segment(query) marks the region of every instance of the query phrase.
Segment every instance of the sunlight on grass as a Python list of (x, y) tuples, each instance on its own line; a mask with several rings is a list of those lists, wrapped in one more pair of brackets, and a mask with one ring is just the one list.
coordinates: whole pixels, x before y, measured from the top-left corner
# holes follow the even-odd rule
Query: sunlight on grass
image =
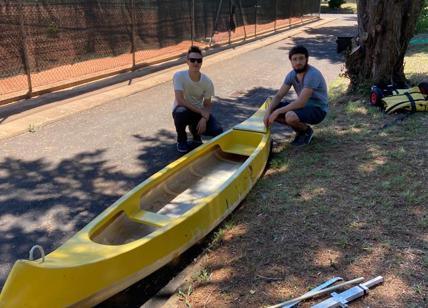
[(366, 106), (360, 101), (352, 101), (348, 103), (345, 108), (345, 112), (349, 114), (354, 114), (367, 115), (368, 111), (367, 106)]
[(356, 14), (357, 12), (357, 4), (355, 3), (346, 3), (342, 4), (340, 8), (336, 9), (329, 8), (328, 3), (329, 2), (324, 2), (326, 3), (321, 3), (321, 12), (324, 13), (329, 13), (348, 14)]
[(351, 228), (355, 230), (363, 230), (367, 225), (367, 223), (362, 221), (353, 221), (350, 225)]
[[(277, 170), (278, 171), (284, 171), (284, 172), (288, 170), (288, 159), (287, 161), (286, 157), (280, 156), (276, 156), (270, 160), (270, 167)], [(279, 169), (281, 170), (278, 170)]]
[(371, 173), (377, 170), (377, 168), (385, 163), (384, 161), (379, 159), (374, 159), (376, 160), (362, 164), (358, 167), (358, 170), (363, 173)]
[(409, 48), (410, 53), (406, 56), (404, 60), (405, 64), (404, 67), (404, 71), (406, 75), (410, 80), (412, 84), (417, 84), (428, 77), (428, 61), (427, 52), (428, 46), (426, 45), (417, 47)]
[(305, 189), (300, 192), (300, 194), (301, 200), (305, 201), (309, 201), (315, 198), (326, 194), (326, 189), (322, 187), (314, 188), (310, 187), (307, 189)]
[(343, 95), (346, 91), (349, 85), (349, 79), (343, 77), (339, 77), (330, 84), (329, 91), (329, 100), (332, 101), (336, 100)]
[(315, 252), (314, 251), (315, 261), (315, 265), (319, 266), (320, 267), (325, 267), (327, 268), (332, 266), (332, 264), (340, 262), (340, 260), (343, 256), (343, 254), (340, 250), (336, 250), (332, 248), (322, 248)]
[(363, 163), (358, 166), (358, 170), (363, 173), (371, 173), (377, 170), (380, 166), (384, 165), (387, 161), (387, 153), (379, 148), (380, 147), (370, 146), (367, 150), (371, 158), (369, 161)]

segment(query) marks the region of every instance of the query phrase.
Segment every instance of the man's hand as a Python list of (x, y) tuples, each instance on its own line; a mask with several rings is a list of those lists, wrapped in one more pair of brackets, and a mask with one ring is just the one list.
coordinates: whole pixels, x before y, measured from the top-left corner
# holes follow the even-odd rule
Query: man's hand
[(206, 130), (207, 121), (203, 116), (199, 121), (196, 128), (199, 135), (203, 134)]
[(265, 123), (266, 127), (270, 127), (275, 121), (277, 118), (279, 114), (277, 111), (273, 111), (275, 112), (272, 112), (269, 116), (267, 120), (267, 126), (265, 121)]
[(208, 120), (210, 115), (209, 111), (208, 111), (204, 109), (202, 109), (201, 112), (201, 116), (207, 120)]
[(263, 121), (266, 128), (270, 127), (269, 126), (269, 120), (271, 113), (268, 111), (266, 111)]

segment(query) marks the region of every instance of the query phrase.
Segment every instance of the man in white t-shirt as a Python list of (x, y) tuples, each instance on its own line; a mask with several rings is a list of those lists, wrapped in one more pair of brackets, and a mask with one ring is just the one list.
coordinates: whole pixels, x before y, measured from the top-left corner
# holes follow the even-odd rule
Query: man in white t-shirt
[[(211, 80), (204, 74), (200, 72), (202, 64), (203, 58), (201, 50), (197, 46), (193, 46), (188, 50), (187, 57), (187, 62), (189, 69), (184, 71), (180, 71), (174, 74), (173, 80), (175, 95), (175, 99), (173, 109), (173, 116), (177, 134), (177, 150), (183, 154), (203, 143), (200, 135), (216, 136), (222, 133), (223, 129), (211, 113), (212, 103), (211, 99), (214, 94), (214, 86)], [(186, 129), (187, 125), (193, 137), (192, 143), (188, 143)]]

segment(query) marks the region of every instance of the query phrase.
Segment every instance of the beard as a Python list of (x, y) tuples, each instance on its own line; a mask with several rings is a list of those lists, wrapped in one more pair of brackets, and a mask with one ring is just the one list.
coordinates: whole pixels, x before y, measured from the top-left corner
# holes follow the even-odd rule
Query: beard
[(307, 61), (303, 68), (299, 69), (295, 69), (293, 68), (294, 70), (297, 74), (302, 73), (306, 71), (308, 67), (308, 63)]

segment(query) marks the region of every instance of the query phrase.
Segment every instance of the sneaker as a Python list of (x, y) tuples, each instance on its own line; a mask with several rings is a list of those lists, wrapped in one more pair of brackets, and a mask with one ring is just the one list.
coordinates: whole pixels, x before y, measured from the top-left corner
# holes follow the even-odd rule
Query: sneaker
[(178, 142), (177, 145), (177, 151), (181, 153), (187, 153), (189, 151), (189, 147), (187, 143), (188, 142)]
[(189, 148), (192, 150), (198, 147), (203, 144), (202, 140), (198, 140), (196, 139), (195, 141), (195, 139), (189, 144)]
[(301, 132), (296, 132), (296, 135), (294, 139), (290, 144), (294, 146), (301, 146), (305, 144), (305, 140), (306, 136), (305, 133)]
[(313, 130), (309, 125), (308, 128), (304, 134), (305, 138), (304, 139), (305, 144), (310, 144), (313, 137)]

